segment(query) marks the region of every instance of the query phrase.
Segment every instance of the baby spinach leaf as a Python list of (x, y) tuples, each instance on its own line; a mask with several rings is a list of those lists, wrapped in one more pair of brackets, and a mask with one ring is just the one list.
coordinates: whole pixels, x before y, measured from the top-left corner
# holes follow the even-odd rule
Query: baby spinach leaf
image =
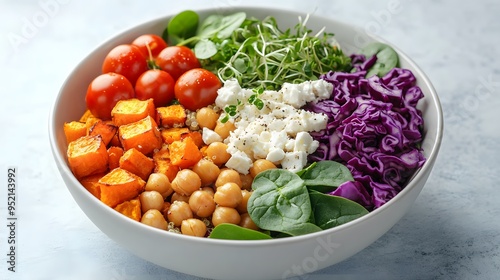
[(355, 202), (342, 197), (329, 195), (314, 191), (311, 191), (309, 195), (315, 219), (315, 224), (321, 228), (324, 229), (332, 228), (345, 223), (349, 222), (369, 213), (363, 206)]
[(387, 74), (389, 71), (398, 66), (399, 60), (398, 55), (394, 49), (386, 44), (378, 42), (374, 42), (365, 46), (360, 52), (362, 54), (367, 58), (371, 58), (374, 54), (377, 56), (377, 60), (375, 64), (369, 69), (366, 75), (367, 78), (372, 76), (377, 75), (381, 77)]
[(323, 229), (312, 223), (302, 223), (302, 224), (289, 227), (283, 229), (282, 232), (290, 236), (296, 236), (303, 235), (320, 231)]
[(226, 16), (220, 15), (211, 15), (206, 18), (202, 23), (197, 31), (197, 35), (202, 38), (212, 38), (213, 36), (217, 36), (217, 38), (222, 39), (228, 38), (232, 33), (232, 32), (240, 26), (246, 18), (246, 12), (237, 12)]
[(304, 181), (306, 185), (309, 190), (315, 190), (323, 193), (332, 191), (345, 182), (354, 180), (351, 173), (347, 167), (342, 164), (335, 161), (321, 161), (312, 164), (308, 167), (301, 171), (300, 171), (299, 175)]
[(192, 37), (196, 35), (197, 30), (199, 22), (199, 15), (195, 12), (190, 10), (186, 10), (179, 13), (170, 19), (166, 30), (163, 34), (163, 38), (168, 41), (172, 45), (176, 45), (182, 41)]
[(211, 57), (216, 54), (218, 50), (217, 49), (216, 44), (211, 41), (207, 39), (203, 39), (199, 41), (195, 44), (194, 50), (195, 56), (199, 59), (207, 59)]
[(293, 228), (309, 221), (312, 211), (308, 192), (302, 179), (294, 173), (283, 169), (272, 169), (259, 173), (254, 179), (252, 186), (254, 191), (248, 202), (247, 208), (250, 216), (257, 226), (263, 229), (274, 231), (282, 231), (287, 228)]
[(273, 239), (270, 235), (254, 230), (246, 228), (236, 225), (227, 223), (223, 223), (218, 225), (214, 228), (208, 238), (218, 239), (241, 240), (258, 240)]

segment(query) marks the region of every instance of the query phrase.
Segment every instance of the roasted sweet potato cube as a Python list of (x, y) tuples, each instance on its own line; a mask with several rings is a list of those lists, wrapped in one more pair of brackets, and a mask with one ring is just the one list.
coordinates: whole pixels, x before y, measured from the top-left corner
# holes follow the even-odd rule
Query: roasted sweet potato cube
[(65, 122), (63, 127), (67, 142), (68, 143), (69, 143), (83, 136), (86, 136), (87, 132), (87, 128), (85, 122), (73, 121), (69, 122)]
[(143, 180), (147, 180), (147, 179), (153, 170), (155, 166), (153, 160), (134, 148), (133, 148), (126, 151), (120, 159), (119, 164), (120, 168), (127, 170), (142, 178)]
[(157, 159), (154, 159), (155, 166), (154, 171), (156, 173), (161, 173), (166, 175), (169, 180), (169, 181), (173, 181), (180, 169), (178, 166), (173, 165), (169, 159), (155, 158)]
[(97, 174), (88, 176), (81, 179), (80, 182), (89, 192), (97, 198), (100, 199), (100, 187), (98, 183), (99, 179), (103, 177), (106, 173), (100, 173), (102, 174)]
[(119, 126), (119, 133), (120, 141), (124, 150), (128, 150), (132, 148), (135, 148), (144, 154), (148, 155), (156, 149), (161, 148), (162, 144), (161, 136), (156, 123), (152, 117), (148, 116), (136, 122)]
[(155, 118), (156, 111), (155, 110), (155, 106), (152, 98), (145, 100), (141, 100), (134, 98), (133, 99), (119, 100), (113, 109), (111, 113), (113, 122), (118, 126), (124, 125), (138, 121), (148, 116)]
[(108, 158), (109, 156), (108, 162), (109, 170), (115, 169), (115, 168), (119, 167), (120, 163), (120, 159), (123, 155), (124, 153), (123, 148), (122, 148), (118, 146), (112, 146), (107, 149), (108, 154)]
[(190, 130), (189, 132), (181, 135), (182, 140), (183, 139), (187, 137), (193, 138), (192, 139), (197, 146), (199, 148), (200, 148), (205, 145), (203, 141), (202, 134), (198, 131), (192, 131)]
[(105, 144), (100, 136), (83, 136), (69, 143), (67, 151), (67, 154), (69, 166), (76, 178), (81, 178), (95, 174), (102, 173), (108, 170), (108, 155)]
[(144, 190), (146, 182), (138, 176), (124, 169), (118, 168), (112, 170), (101, 178), (98, 182), (100, 189), (101, 193), (100, 200), (107, 205), (114, 208), (119, 204), (136, 197)]
[(114, 209), (119, 212), (128, 217), (134, 220), (139, 221), (141, 220), (141, 215), (142, 215), (140, 199), (139, 198), (135, 198), (130, 200), (122, 202), (122, 203), (117, 205)]
[(89, 130), (88, 134), (92, 136), (96, 135), (100, 135), (105, 145), (108, 146), (108, 145), (113, 138), (117, 133), (118, 127), (112, 123), (110, 122), (101, 121), (97, 121), (97, 122), (93, 124), (91, 128)]
[(88, 118), (95, 118), (89, 109), (88, 108), (80, 118), (79, 120), (80, 122), (84, 122), (84, 123), (86, 122)]
[(181, 127), (185, 125), (186, 118), (187, 116), (184, 107), (181, 105), (175, 104), (177, 105), (172, 105), (165, 107), (160, 107), (156, 108), (156, 119), (159, 126), (167, 128), (170, 127)]
[(160, 159), (169, 159), (170, 157), (170, 153), (168, 148), (168, 144), (163, 144), (161, 148), (153, 153), (153, 160)]
[(170, 157), (171, 163), (182, 168), (188, 168), (192, 166), (198, 162), (202, 157), (202, 153), (200, 152), (198, 147), (192, 138), (187, 137), (182, 140), (178, 141), (174, 141), (173, 143), (169, 145)]
[(174, 127), (170, 128), (166, 128), (161, 130), (161, 135), (164, 143), (170, 144), (175, 141), (181, 140), (183, 138), (182, 135), (187, 134), (190, 132), (189, 128), (185, 127)]

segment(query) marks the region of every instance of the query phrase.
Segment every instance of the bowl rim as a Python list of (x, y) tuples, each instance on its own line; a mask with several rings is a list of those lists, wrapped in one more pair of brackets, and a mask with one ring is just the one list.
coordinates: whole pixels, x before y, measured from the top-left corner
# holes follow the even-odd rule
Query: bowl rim
[[(137, 226), (142, 231), (148, 231), (154, 234), (159, 234), (174, 238), (185, 239), (191, 242), (211, 243), (217, 245), (228, 245), (245, 247), (266, 246), (270, 244), (277, 244), (295, 242), (324, 236), (353, 227), (367, 220), (373, 219), (385, 212), (400, 198), (407, 195), (415, 185), (417, 181), (422, 180), (426, 173), (430, 172), (438, 155), (443, 136), (444, 126), (442, 106), (438, 95), (429, 78), (413, 60), (392, 43), (368, 31), (364, 31), (366, 36), (370, 39), (388, 44), (395, 49), (399, 56), (412, 66), (414, 74), (420, 78), (419, 82), (430, 91), (425, 97), (432, 100), (431, 105), (435, 106), (437, 115), (436, 124), (436, 137), (431, 146), (431, 150), (423, 166), (416, 171), (411, 180), (396, 196), (380, 207), (359, 218), (336, 227), (308, 234), (279, 239), (259, 240), (236, 240), (201, 238), (174, 233), (152, 227), (130, 219), (104, 204), (85, 189), (72, 173), (63, 155), (59, 151), (56, 135), (58, 128), (56, 124), (55, 112), (63, 95), (63, 90), (77, 71), (91, 54), (104, 47), (111, 41), (117, 38), (122, 37), (133, 29), (157, 22), (162, 20), (166, 20), (176, 15), (180, 11), (173, 11), (164, 15), (135, 24), (109, 36), (84, 56), (67, 76), (60, 89), (50, 109), (48, 122), (49, 138), (51, 150), (61, 176), (67, 174), (71, 184), (64, 183), (70, 192), (76, 191), (84, 195), (93, 207), (97, 207), (106, 213), (133, 227)], [(271, 15), (275, 13), (294, 13), (298, 16), (302, 14), (312, 16), (317, 20), (331, 23), (338, 27), (355, 29), (360, 27), (334, 18), (328, 18), (322, 15), (304, 13), (304, 12), (288, 8), (262, 7), (255, 7), (243, 5), (237, 6), (212, 8), (192, 9), (198, 13), (222, 12), (227, 14), (232, 11), (248, 11), (257, 12), (265, 10)]]

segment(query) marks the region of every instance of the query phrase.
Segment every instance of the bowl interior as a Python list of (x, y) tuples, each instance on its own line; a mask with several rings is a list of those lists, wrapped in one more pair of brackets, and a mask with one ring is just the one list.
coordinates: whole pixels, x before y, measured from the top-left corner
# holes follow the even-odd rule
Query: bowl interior
[[(66, 149), (67, 145), (62, 124), (79, 118), (85, 110), (85, 97), (87, 86), (101, 72), (101, 63), (108, 52), (118, 44), (129, 43), (135, 38), (145, 33), (161, 34), (166, 26), (170, 16), (162, 17), (142, 24), (122, 32), (100, 45), (76, 66), (62, 86), (51, 111), (49, 122), (49, 133), (51, 146), (56, 163), (68, 189), (87, 216), (106, 234), (136, 254), (150, 261), (168, 268), (195, 275), (231, 279), (240, 267), (224, 271), (207, 272), (201, 261), (194, 258), (193, 262), (198, 264), (200, 268), (193, 270), (190, 265), (167, 258), (159, 251), (155, 251), (155, 245), (148, 242), (148, 238), (168, 240), (179, 245), (196, 244), (200, 250), (232, 250), (244, 248), (249, 251), (247, 261), (254, 262), (256, 266), (265, 266), (266, 261), (259, 260), (262, 254), (272, 256), (276, 260), (272, 268), (267, 267), (255, 275), (262, 279), (269, 279), (283, 274), (287, 267), (295, 262), (299, 262), (305, 258), (300, 252), (312, 253), (306, 248), (313, 248), (319, 238), (334, 236), (345, 249), (340, 250), (315, 267), (319, 269), (331, 265), (355, 254), (373, 242), (393, 226), (406, 212), (424, 185), (436, 158), (441, 142), (443, 127), (442, 111), (438, 96), (429, 80), (411, 59), (393, 45), (367, 33), (362, 29), (328, 18), (310, 15), (306, 25), (314, 31), (320, 31), (324, 26), (326, 31), (335, 33), (335, 37), (346, 52), (353, 53), (370, 41), (382, 41), (393, 46), (400, 55), (401, 67), (412, 70), (425, 96), (419, 104), (425, 122), (423, 148), (427, 161), (404, 190), (384, 206), (359, 219), (339, 227), (313, 234), (279, 240), (263, 241), (231, 241), (193, 238), (160, 231), (130, 220), (103, 204), (86, 191), (71, 173), (66, 160)], [(308, 15), (300, 12), (265, 8), (233, 7), (221, 9), (209, 9), (198, 11), (202, 18), (214, 13), (222, 13), (226, 14), (236, 11), (246, 11), (248, 16), (263, 18), (270, 15), (275, 17), (282, 28), (293, 28), (298, 22), (299, 17), (305, 19)], [(354, 230), (365, 230), (368, 225), (377, 229), (368, 231), (356, 238), (357, 234)], [(131, 240), (143, 235), (139, 242), (141, 246), (132, 244)], [(300, 256), (280, 260), (295, 251)], [(277, 246), (282, 246), (280, 253), (276, 253)]]

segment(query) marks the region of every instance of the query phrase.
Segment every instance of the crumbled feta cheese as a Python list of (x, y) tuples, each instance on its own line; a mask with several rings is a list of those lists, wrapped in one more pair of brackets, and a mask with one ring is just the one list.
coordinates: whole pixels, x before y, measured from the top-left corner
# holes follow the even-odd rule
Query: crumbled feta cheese
[(224, 86), (219, 90), (216, 105), (221, 108), (231, 105), (238, 105), (237, 115), (233, 118), (236, 129), (223, 141), (228, 145), (227, 151), (232, 155), (226, 166), (236, 169), (240, 173), (247, 174), (255, 159), (264, 158), (286, 169), (296, 171), (302, 169), (307, 163), (307, 155), (313, 153), (320, 144), (312, 138), (309, 132), (318, 131), (325, 128), (328, 120), (326, 115), (306, 111), (299, 108), (309, 102), (330, 97), (333, 88), (331, 84), (322, 80), (310, 81), (299, 84), (285, 84), (279, 92), (267, 90), (259, 95), (259, 99), (264, 103), (264, 107), (260, 110), (255, 106), (248, 103), (248, 98), (256, 93), (250, 89), (242, 89), (236, 80), (232, 79), (225, 82)]
[(220, 142), (223, 140), (221, 136), (214, 131), (206, 127), (204, 127), (202, 131), (202, 139), (205, 144), (208, 145), (214, 142)]

